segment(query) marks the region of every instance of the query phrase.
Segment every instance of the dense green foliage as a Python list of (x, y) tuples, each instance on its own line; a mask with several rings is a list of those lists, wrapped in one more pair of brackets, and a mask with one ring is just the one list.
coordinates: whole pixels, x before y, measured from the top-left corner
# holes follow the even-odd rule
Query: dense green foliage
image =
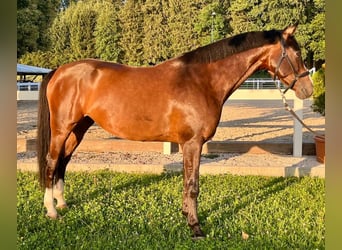
[[(104, 171), (92, 173), (67, 173), (66, 198), (70, 208), (60, 212), (62, 217), (57, 220), (50, 220), (44, 217), (43, 193), (40, 189), (35, 172), (17, 172), (17, 249), (325, 249), (325, 227), (324, 223), (325, 211), (325, 180), (316, 178), (285, 178), (221, 175), (200, 177), (201, 191), (199, 198), (199, 217), (208, 238), (192, 242), (190, 231), (181, 212), (182, 175), (178, 174), (153, 175), (121, 174)], [(242, 239), (242, 231), (248, 235), (248, 239)]]
[(57, 15), (58, 8), (60, 5), (61, 0), (17, 0), (17, 57), (20, 57), (26, 53), (40, 50), (45, 51), (49, 48), (49, 35), (48, 30), (51, 26), (52, 22)]
[(302, 48), (302, 55), (305, 59), (307, 64), (310, 66), (314, 65), (315, 60), (320, 65), (325, 58), (324, 54), (325, 50), (325, 0), (313, 0), (309, 1), (297, 0), (290, 1), (286, 0), (278, 0), (252, 1), (255, 4), (251, 4), (251, 1), (237, 0), (231, 1), (231, 3), (232, 22), (231, 23), (234, 33), (238, 33), (252, 30), (265, 29), (270, 29), (274, 28), (281, 29), (289, 23), (298, 23), (300, 24), (296, 37)]
[(312, 77), (314, 87), (313, 98), (313, 102), (312, 107), (315, 112), (318, 112), (324, 116), (325, 114), (325, 71), (322, 67), (321, 69), (314, 73)]
[(320, 63), (325, 60), (325, 0), (298, 0), (294, 1), (276, 0), (249, 1), (239, 0), (186, 0), (182, 1), (168, 0), (85, 0), (81, 1), (35, 0), (18, 0), (18, 60), (23, 63), (52, 68), (56, 67), (64, 63), (88, 57), (99, 58), (106, 60), (133, 65), (142, 65), (155, 64), (200, 46), (238, 33), (255, 30), (282, 29), (291, 24), (299, 23), (298, 31), (296, 36), (301, 44), (305, 61), (309, 67)]

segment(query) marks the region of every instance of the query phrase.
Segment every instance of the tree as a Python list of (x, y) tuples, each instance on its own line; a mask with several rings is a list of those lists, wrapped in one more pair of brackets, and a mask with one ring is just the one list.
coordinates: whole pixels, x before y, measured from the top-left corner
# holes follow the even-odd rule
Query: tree
[(17, 0), (17, 10), (28, 8), (30, 3), (29, 0)]
[(60, 3), (60, 10), (65, 10), (69, 7), (71, 3), (75, 3), (79, 0), (61, 0)]
[(250, 31), (256, 30), (260, 30), (265, 25), (261, 18), (264, 13), (263, 12), (260, 5), (261, 5), (260, 0), (253, 0), (249, 1), (241, 0), (236, 0), (231, 2), (231, 7), (230, 5), (229, 11), (231, 19), (230, 25), (232, 28), (232, 34), (237, 34)]
[(51, 48), (50, 50), (54, 56), (51, 59), (51, 64), (55, 67), (68, 62), (71, 61), (71, 55), (72, 53), (70, 43), (70, 34), (71, 30), (69, 27), (68, 10), (60, 12), (54, 21), (49, 31), (49, 33), (51, 44)]
[(323, 0), (315, 0), (313, 1), (312, 12), (312, 16), (309, 25), (310, 34), (309, 34), (311, 39), (310, 40), (309, 46), (312, 52), (313, 60), (319, 65), (315, 65), (319, 68), (324, 61), (325, 59), (325, 1)]
[[(255, 30), (278, 29), (282, 29), (291, 24), (299, 23), (296, 33), (296, 40), (300, 43), (302, 51), (302, 56), (310, 68), (313, 64), (313, 55), (315, 55), (315, 61), (319, 57), (323, 58), (321, 53), (324, 53), (324, 46), (320, 38), (324, 37), (324, 28), (321, 27), (324, 22), (321, 16), (324, 11), (322, 11), (321, 3), (325, 0), (296, 0), (292, 1), (284, 0), (256, 0), (250, 1), (236, 0), (231, 3), (230, 11), (232, 18), (231, 24), (234, 34)], [(310, 24), (311, 22), (315, 23), (319, 22), (320, 31), (314, 31)], [(318, 42), (312, 42), (312, 37), (318, 37), (314, 40)]]
[(143, 54), (143, 46), (142, 42), (144, 34), (143, 33), (143, 26), (144, 18), (142, 10), (143, 0), (126, 0), (122, 8), (121, 8), (119, 17), (122, 34), (121, 39), (119, 43), (123, 51), (123, 63), (131, 65), (142, 65), (144, 61)]
[(94, 34), (95, 38), (95, 47), (96, 57), (104, 60), (111, 61), (120, 62), (123, 52), (119, 44), (121, 36), (121, 30), (119, 26), (118, 19), (119, 6), (115, 6), (112, 2), (104, 2), (102, 3), (97, 3), (96, 9), (102, 10), (98, 13), (98, 17), (96, 23)]
[(98, 58), (109, 61), (113, 61), (136, 66), (151, 64), (155, 64), (201, 46), (228, 36), (255, 30), (282, 29), (289, 25), (299, 22), (296, 37), (302, 49), (302, 54), (307, 66), (320, 65), (325, 60), (325, 0), (249, 0), (186, 0), (182, 1), (170, 0), (64, 0), (18, 0), (18, 58), (25, 60), (37, 60), (37, 63), (46, 62), (45, 67), (55, 67), (64, 63), (84, 58)]
[(71, 61), (87, 58), (92, 58), (96, 57), (95, 46), (95, 38), (94, 33), (97, 16), (93, 3), (88, 1), (89, 2), (83, 2), (73, 3), (64, 11), (59, 13), (50, 30), (51, 47), (53, 52), (56, 56), (55, 63), (58, 65)]
[(307, 19), (305, 12), (305, 6), (302, 0), (295, 0), (291, 1), (285, 0), (256, 0), (250, 1), (236, 0), (231, 3), (230, 12), (232, 16), (232, 20), (231, 25), (235, 34), (254, 30), (277, 29), (282, 29), (289, 25), (297, 23), (304, 23)]
[(18, 61), (20, 63), (37, 66), (39, 67), (50, 68), (55, 68), (59, 65), (53, 60), (55, 57), (51, 51), (43, 51), (39, 50), (34, 52), (24, 54)]
[(144, 16), (144, 20), (143, 31), (144, 35), (142, 39), (143, 46), (144, 64), (155, 64), (163, 61), (171, 57), (170, 53), (169, 48), (171, 44), (171, 38), (169, 35), (170, 31), (169, 24), (168, 1), (162, 0), (157, 1), (153, 0), (146, 0), (142, 9)]
[(17, 58), (21, 57), (24, 53), (40, 50), (46, 50), (49, 46), (48, 34), (48, 30), (57, 14), (59, 4), (60, 6), (59, 0), (18, 0), (17, 3)]
[(313, 111), (317, 112), (324, 116), (325, 116), (325, 70), (326, 69), (322, 68), (321, 69), (315, 72), (312, 77), (314, 87), (313, 98), (313, 102), (312, 107)]
[(60, 4), (60, 0), (39, 0), (37, 4), (37, 9), (40, 13), (38, 16), (37, 24), (39, 27), (39, 36), (37, 40), (37, 46), (39, 50), (47, 50), (49, 47), (49, 39), (48, 30), (57, 14), (59, 10)]
[(203, 5), (203, 1), (199, 0), (185, 0), (181, 2), (173, 0), (175, 1), (170, 1), (169, 14), (170, 15), (169, 22), (170, 33), (169, 34), (171, 38), (170, 50), (170, 54), (172, 57), (177, 56), (195, 48), (199, 46), (200, 44), (198, 39), (198, 35), (195, 31), (195, 24), (197, 20), (197, 16), (200, 9)]
[(224, 5), (222, 1), (214, 1), (214, 2), (205, 6), (199, 10), (198, 18), (194, 28), (198, 35), (199, 41), (201, 45), (205, 45), (223, 38), (230, 32), (229, 23), (227, 19), (226, 13), (228, 12), (228, 7)]
[(39, 28), (36, 24), (39, 16), (39, 11), (37, 10), (26, 8), (17, 10), (17, 58), (19, 58), (26, 53), (34, 51), (38, 49), (37, 41), (39, 37)]
[[(77, 2), (77, 4), (74, 3), (72, 11), (69, 11), (69, 18), (70, 40), (70, 47), (72, 54), (73, 58), (71, 59), (75, 60), (87, 58), (92, 58), (96, 57), (95, 48), (95, 38), (94, 33), (96, 22), (97, 17), (97, 13), (94, 7), (92, 2)], [(68, 11), (69, 9), (65, 10)]]
[(49, 50), (32, 52), (27, 55), (22, 57), (23, 60), (32, 61), (37, 60), (36, 66), (39, 61), (37, 58), (41, 57), (41, 61), (46, 61), (45, 58), (50, 57), (47, 63), (46, 67), (53, 68), (68, 62), (86, 58), (99, 58), (111, 61), (118, 61), (121, 51), (118, 45), (120, 34), (117, 18), (117, 10), (121, 6), (114, 7), (113, 1), (105, 0), (102, 1), (90, 0), (70, 4), (67, 9), (58, 13), (48, 33), (51, 46)]

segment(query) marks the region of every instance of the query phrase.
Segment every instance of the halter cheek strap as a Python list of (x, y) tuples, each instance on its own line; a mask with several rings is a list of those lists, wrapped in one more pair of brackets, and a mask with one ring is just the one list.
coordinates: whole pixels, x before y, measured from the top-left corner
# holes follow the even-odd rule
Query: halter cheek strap
[(291, 83), (283, 92), (284, 95), (288, 90), (293, 88), (298, 79), (306, 76), (309, 75), (309, 71), (304, 72), (300, 74), (298, 74), (293, 65), (286, 52), (285, 47), (285, 41), (282, 36), (280, 41), (281, 43), (282, 54), (280, 59), (275, 70), (275, 71), (273, 79), (275, 81), (278, 75), (280, 67), (284, 59), (286, 59), (290, 66), (295, 76), (294, 80)]

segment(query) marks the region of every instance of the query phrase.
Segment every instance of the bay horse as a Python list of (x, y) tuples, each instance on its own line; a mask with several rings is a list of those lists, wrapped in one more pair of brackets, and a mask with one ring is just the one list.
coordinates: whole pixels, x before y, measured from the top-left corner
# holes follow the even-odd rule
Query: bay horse
[(44, 202), (48, 217), (57, 218), (57, 208), (62, 208), (67, 206), (63, 196), (65, 171), (73, 153), (81, 141), (88, 128), (95, 122), (105, 130), (118, 137), (130, 140), (145, 141), (164, 141), (177, 143), (181, 146), (183, 154), (183, 193), (182, 212), (186, 217), (194, 238), (200, 238), (205, 236), (201, 229), (197, 213), (197, 199), (199, 192), (199, 170), (202, 145), (213, 137), (218, 126), (223, 105), (229, 96), (253, 73), (259, 70), (267, 70), (274, 78), (278, 77), (288, 88), (293, 90), (298, 98), (303, 99), (310, 97), (313, 91), (312, 81), (302, 59), (299, 46), (294, 36), (297, 25), (291, 25), (282, 30), (253, 31), (236, 35), (196, 49), (154, 66), (144, 67), (133, 67), (92, 59), (88, 59), (65, 64), (50, 72), (44, 79), (41, 85), (39, 99), (37, 147), (40, 182), (43, 189), (45, 189)]

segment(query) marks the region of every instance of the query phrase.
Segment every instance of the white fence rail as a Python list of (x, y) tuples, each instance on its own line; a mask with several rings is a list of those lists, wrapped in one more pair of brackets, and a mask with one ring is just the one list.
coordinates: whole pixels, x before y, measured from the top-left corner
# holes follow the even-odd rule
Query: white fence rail
[[(40, 82), (17, 82), (17, 100), (38, 100), (38, 93), (40, 86)], [(278, 80), (275, 85), (273, 80), (270, 78), (249, 78), (241, 85), (239, 89), (252, 89), (256, 90), (263, 89), (276, 89), (276, 85), (281, 88), (283, 87), (282, 83)]]
[(40, 83), (38, 82), (17, 82), (17, 100), (38, 100), (38, 92), (40, 87)]
[(282, 88), (283, 86), (283, 84), (278, 80), (274, 81), (273, 79), (269, 78), (249, 78), (238, 88), (241, 89), (276, 89), (276, 86)]
[(17, 82), (17, 91), (38, 91), (40, 87), (40, 82)]
[[(274, 82), (271, 78), (248, 78), (240, 87), (240, 89), (275, 89), (277, 84), (278, 87), (283, 87), (283, 85), (278, 79), (276, 82), (276, 86)], [(38, 91), (40, 87), (40, 82), (17, 82), (17, 91)]]

